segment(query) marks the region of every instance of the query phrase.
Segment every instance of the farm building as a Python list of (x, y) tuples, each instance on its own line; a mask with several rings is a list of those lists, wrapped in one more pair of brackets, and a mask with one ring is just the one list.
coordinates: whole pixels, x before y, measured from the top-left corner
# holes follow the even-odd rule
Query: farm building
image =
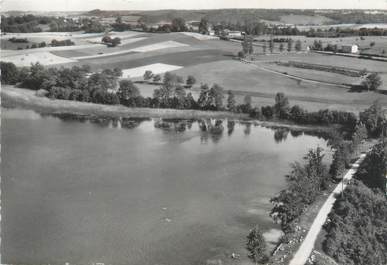
[(229, 37), (242, 37), (244, 35), (243, 32), (239, 31), (230, 31), (228, 34)]
[(200, 30), (199, 29), (200, 21), (190, 21), (186, 23), (186, 26), (191, 29), (196, 32)]
[(344, 45), (341, 47), (341, 51), (344, 53), (358, 53), (358, 45)]
[(224, 32), (227, 37), (232, 38), (241, 38), (244, 34), (244, 32), (238, 31), (231, 31), (227, 29), (225, 29)]

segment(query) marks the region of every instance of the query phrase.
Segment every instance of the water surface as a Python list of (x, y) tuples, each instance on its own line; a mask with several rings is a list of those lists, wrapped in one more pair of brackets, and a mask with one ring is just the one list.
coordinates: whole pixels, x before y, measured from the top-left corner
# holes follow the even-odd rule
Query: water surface
[(204, 125), (213, 126), (217, 121), (175, 123), (168, 127), (157, 120), (133, 121), (85, 120), (81, 121), (40, 115), (32, 111), (2, 109), (2, 262), (16, 264), (90, 264), (94, 263), (142, 265), (153, 264), (178, 265), (204, 264), (210, 260), (219, 259), (226, 263), (232, 262), (229, 257), (233, 251), (245, 257), (244, 246), (248, 230), (258, 223), (265, 231), (278, 228), (267, 215), (271, 207), (268, 199), (284, 187), (284, 176), (289, 170), (289, 163), (301, 158), (309, 148), (319, 146), (326, 147), (325, 141), (312, 136), (291, 134), (285, 131), (276, 131), (249, 124), (220, 122), (224, 128), (223, 133), (202, 130)]

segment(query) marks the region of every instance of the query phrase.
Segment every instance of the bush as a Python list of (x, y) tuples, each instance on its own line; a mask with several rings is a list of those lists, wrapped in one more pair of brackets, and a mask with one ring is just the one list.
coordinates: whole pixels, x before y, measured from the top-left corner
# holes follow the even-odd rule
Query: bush
[(144, 80), (150, 80), (153, 76), (153, 75), (152, 71), (149, 70), (145, 71), (145, 72), (143, 76)]
[(266, 254), (267, 246), (264, 238), (262, 234), (262, 230), (257, 226), (251, 230), (250, 231), (247, 237), (247, 242), (246, 249), (247, 249), (249, 253), (249, 257), (253, 262), (258, 263), (265, 263), (268, 261), (268, 257)]
[(54, 39), (51, 42), (51, 46), (55, 47), (60, 46), (70, 46), (75, 45), (75, 43), (69, 39), (59, 41)]
[(196, 80), (194, 76), (190, 75), (187, 77), (186, 84), (189, 86), (193, 86), (196, 82)]
[(159, 75), (154, 75), (153, 78), (153, 82), (160, 82), (161, 80), (161, 76)]
[(379, 89), (378, 88), (382, 83), (381, 77), (380, 77), (378, 73), (371, 73), (361, 83), (363, 87), (369, 91), (371, 90), (372, 91)]

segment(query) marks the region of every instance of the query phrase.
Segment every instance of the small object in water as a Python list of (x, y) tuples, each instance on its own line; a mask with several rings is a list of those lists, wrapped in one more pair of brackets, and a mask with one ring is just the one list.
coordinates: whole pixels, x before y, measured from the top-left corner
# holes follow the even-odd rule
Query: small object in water
[(171, 219), (167, 218), (164, 219), (164, 220), (169, 223), (170, 221), (171, 223)]
[(165, 210), (163, 211), (167, 210), (167, 207), (163, 207), (162, 210)]
[(231, 258), (236, 259), (237, 259), (241, 256), (239, 254), (233, 253), (231, 254)]

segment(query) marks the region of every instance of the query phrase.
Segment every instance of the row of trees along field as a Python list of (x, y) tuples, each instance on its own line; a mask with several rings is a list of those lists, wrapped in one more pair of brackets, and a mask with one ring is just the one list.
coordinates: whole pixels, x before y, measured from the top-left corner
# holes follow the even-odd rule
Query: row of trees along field
[[(291, 106), (285, 94), (279, 92), (275, 97), (275, 104), (271, 106), (252, 107), (252, 96), (246, 95), (242, 104), (238, 104), (233, 91), (228, 91), (216, 84), (211, 85), (201, 84), (198, 99), (194, 99), (191, 92), (187, 93), (185, 88), (192, 86), (196, 81), (193, 76), (189, 76), (185, 85), (183, 78), (175, 74), (167, 73), (162, 77), (147, 71), (144, 76), (148, 80), (152, 79), (160, 87), (154, 90), (153, 97), (142, 97), (139, 88), (130, 80), (118, 80), (122, 73), (121, 69), (116, 68), (112, 70), (108, 69), (92, 74), (88, 66), (65, 68), (46, 68), (38, 63), (28, 68), (18, 68), (12, 63), (1, 62), (2, 84), (19, 84), (23, 87), (35, 90), (42, 89), (46, 91), (47, 96), (51, 98), (108, 104), (120, 104), (131, 107), (171, 108), (182, 109), (193, 109), (247, 113), (253, 118), (268, 120), (285, 120), (300, 124), (311, 124), (326, 125), (339, 124), (345, 127), (348, 131), (353, 132), (359, 121), (355, 115), (351, 112), (336, 111), (327, 109), (314, 112), (310, 112), (297, 105)], [(376, 103), (360, 114), (360, 121), (366, 127), (367, 133), (371, 136), (380, 135), (384, 118), (382, 114), (380, 104)]]
[[(261, 41), (261, 46), (262, 52), (266, 54), (268, 52), (273, 53), (275, 48), (276, 48), (276, 43), (279, 42), (278, 48), (279, 52), (283, 52), (286, 50), (288, 52), (294, 51), (299, 52), (302, 50), (302, 41), (298, 40), (294, 42), (293, 39), (289, 38), (283, 39), (284, 40), (280, 39), (275, 39), (271, 38), (271, 39), (267, 41), (265, 40)], [(243, 40), (241, 44), (242, 44), (242, 50), (238, 53), (238, 57), (240, 58), (244, 58), (247, 56), (245, 55), (250, 55), (254, 54), (254, 40), (253, 36), (249, 35), (245, 35)]]

